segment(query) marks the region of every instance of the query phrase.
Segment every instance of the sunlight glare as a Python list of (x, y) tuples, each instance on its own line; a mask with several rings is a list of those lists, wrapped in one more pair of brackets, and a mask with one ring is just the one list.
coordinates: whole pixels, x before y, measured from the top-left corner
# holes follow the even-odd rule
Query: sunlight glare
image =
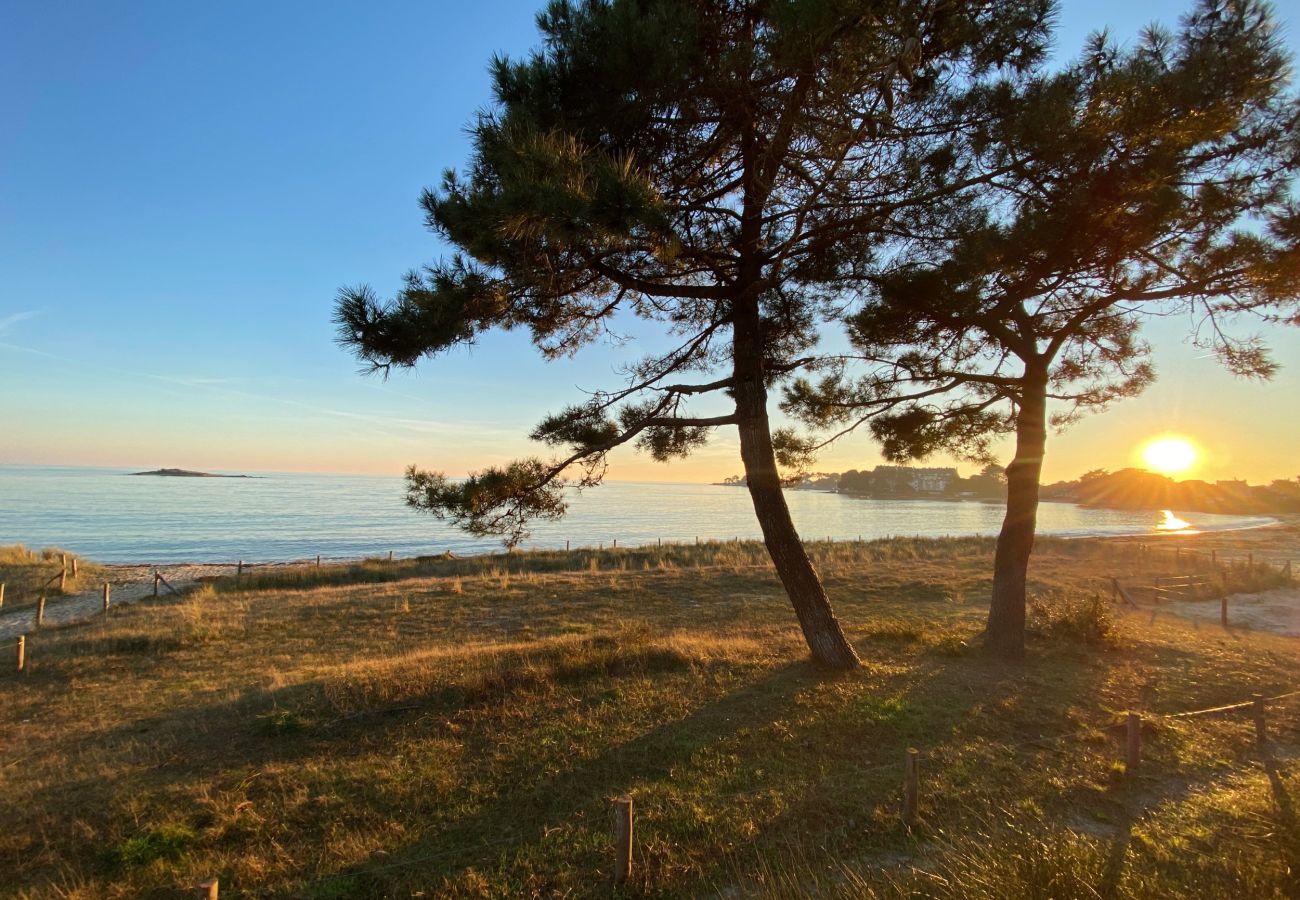
[(1185, 471), (1196, 461), (1197, 453), (1193, 445), (1184, 438), (1167, 437), (1154, 440), (1146, 445), (1142, 454), (1144, 462), (1149, 469), (1164, 474), (1169, 475)]

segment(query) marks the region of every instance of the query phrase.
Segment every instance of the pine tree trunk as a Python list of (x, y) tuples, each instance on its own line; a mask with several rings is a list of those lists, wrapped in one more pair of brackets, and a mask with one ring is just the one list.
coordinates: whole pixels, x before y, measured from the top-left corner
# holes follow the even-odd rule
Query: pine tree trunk
[(1046, 441), (1046, 403), (1047, 381), (1045, 371), (1026, 371), (1017, 421), (1015, 456), (1006, 472), (1008, 490), (1005, 516), (996, 547), (992, 596), (985, 637), (985, 648), (997, 656), (1008, 659), (1018, 659), (1024, 656), (1025, 640), (1027, 571), (1035, 537), (1041, 471)]
[(759, 330), (761, 326), (756, 301), (740, 301), (734, 312), (734, 389), (741, 452), (748, 488), (770, 557), (793, 606), (807, 644), (816, 663), (833, 669), (852, 669), (861, 663), (833, 612), (827, 594), (795, 528), (784, 497), (771, 438)]

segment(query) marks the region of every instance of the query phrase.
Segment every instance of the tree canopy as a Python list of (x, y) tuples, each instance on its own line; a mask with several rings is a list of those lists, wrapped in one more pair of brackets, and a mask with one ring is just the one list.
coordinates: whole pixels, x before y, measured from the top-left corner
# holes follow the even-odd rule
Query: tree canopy
[(1007, 473), (1010, 490), (1003, 565), (1008, 601), (1018, 612), (1007, 629), (1012, 654), (1023, 645), (1024, 584), (1048, 419), (1057, 427), (1143, 389), (1155, 377), (1140, 327), (1149, 316), (1184, 313), (1193, 321), (1193, 336), (1239, 375), (1267, 377), (1276, 369), (1258, 335), (1233, 329), (1243, 317), (1295, 323), (1300, 283), (1300, 212), (1293, 193), (1300, 157), (1300, 105), (1288, 88), (1289, 59), (1279, 44), (1267, 4), (1229, 0), (1203, 0), (1174, 34), (1152, 26), (1127, 50), (1098, 33), (1079, 60), (1060, 72), (978, 86), (957, 100), (980, 125), (961, 146), (963, 170), (994, 173), (990, 179), (936, 201), (951, 231), (910, 236), (887, 266), (872, 275), (873, 292), (863, 307), (845, 318), (854, 351), (829, 363), (820, 380), (799, 379), (786, 391), (785, 408), (813, 426), (838, 428), (838, 435), (867, 424), (889, 459), (919, 458), (941, 450), (987, 461), (992, 437), (1015, 431), (1018, 451)]
[[(931, 229), (930, 201), (986, 176), (951, 146), (969, 125), (951, 96), (994, 71), (1021, 71), (1041, 61), (1049, 0), (929, 4), (856, 0), (555, 0), (538, 17), (543, 46), (527, 59), (493, 61), (495, 103), (472, 124), (473, 154), (463, 174), (450, 171), (422, 200), (429, 226), (457, 249), (451, 257), (408, 276), (401, 292), (385, 303), (366, 287), (342, 291), (336, 308), (342, 341), (375, 367), (410, 366), (495, 328), (525, 328), (547, 358), (572, 354), (604, 335), (618, 314), (657, 323), (676, 342), (628, 368), (622, 383), (598, 390), (542, 420), (531, 435), (557, 453), (484, 470), (461, 482), (412, 469), (409, 502), (474, 532), (520, 541), (532, 519), (563, 514), (565, 486), (598, 484), (613, 448), (633, 442), (659, 460), (688, 454), (724, 425), (738, 428), (747, 483), (768, 546), (816, 657), (835, 666), (855, 663), (789, 518), (776, 469), (784, 435), (769, 428), (767, 391), (814, 361), (818, 331), (864, 283), (880, 247), (900, 235)], [(699, 412), (709, 397), (721, 402), (723, 413)]]

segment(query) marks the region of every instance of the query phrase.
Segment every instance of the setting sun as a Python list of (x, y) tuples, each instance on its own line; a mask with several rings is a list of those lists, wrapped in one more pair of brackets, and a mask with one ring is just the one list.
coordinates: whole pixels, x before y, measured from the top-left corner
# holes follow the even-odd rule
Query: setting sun
[(1167, 437), (1154, 440), (1146, 445), (1142, 452), (1143, 461), (1149, 469), (1163, 474), (1170, 475), (1185, 471), (1195, 463), (1197, 456), (1196, 448), (1187, 440), (1175, 437)]

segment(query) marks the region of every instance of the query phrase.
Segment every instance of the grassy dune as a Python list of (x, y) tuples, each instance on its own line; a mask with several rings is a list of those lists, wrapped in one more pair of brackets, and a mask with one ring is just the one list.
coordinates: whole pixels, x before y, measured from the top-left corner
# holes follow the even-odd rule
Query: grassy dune
[[(608, 896), (611, 890), (610, 798), (629, 792), (636, 798), (636, 871), (623, 896), (1288, 896), (1300, 866), (1300, 841), (1289, 797), (1299, 787), (1300, 696), (1276, 705), (1268, 754), (1258, 753), (1248, 715), (1150, 721), (1141, 771), (1125, 775), (1116, 723), (1125, 709), (1176, 712), (1300, 688), (1297, 641), (1110, 608), (1108, 577), (1140, 581), (1177, 570), (1175, 562), (1119, 543), (1043, 541), (1034, 562), (1034, 637), (1024, 665), (995, 665), (976, 652), (993, 545), (985, 539), (810, 545), (864, 666), (858, 673), (831, 677), (808, 666), (788, 605), (758, 546), (745, 543), (256, 571), (240, 585), (218, 580), (182, 598), (116, 608), (107, 622), (44, 631), (30, 639), (30, 672), (0, 676), (0, 895), (20, 897), (166, 897), (207, 875), (221, 876), (223, 897)], [(921, 823), (910, 833), (898, 824), (899, 782), (907, 746), (924, 751)], [(1228, 569), (1233, 588), (1276, 584), (1274, 573)]]
[[(41, 550), (31, 550), (21, 545), (0, 546), (0, 582), (6, 585), (3, 609), (35, 606), (41, 594), (51, 598), (86, 590), (102, 580), (102, 568), (60, 548), (45, 548)], [(68, 561), (69, 569), (62, 593), (58, 577), (62, 570), (64, 556)], [(74, 557), (77, 562), (78, 572), (76, 578), (71, 573)]]

